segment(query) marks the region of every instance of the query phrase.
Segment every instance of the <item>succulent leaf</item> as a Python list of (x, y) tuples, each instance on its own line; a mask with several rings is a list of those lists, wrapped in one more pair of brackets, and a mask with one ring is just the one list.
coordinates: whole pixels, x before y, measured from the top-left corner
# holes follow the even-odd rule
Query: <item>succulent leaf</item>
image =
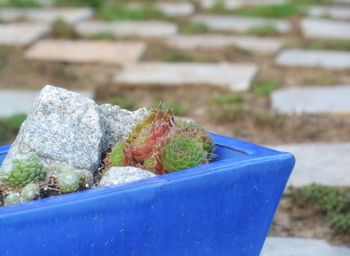
[(1, 176), (1, 182), (10, 187), (17, 188), (22, 188), (29, 183), (38, 181), (42, 179), (44, 175), (45, 171), (44, 170), (43, 165), (39, 157), (34, 154), (25, 159), (17, 159), (13, 161), (12, 170), (8, 174)]

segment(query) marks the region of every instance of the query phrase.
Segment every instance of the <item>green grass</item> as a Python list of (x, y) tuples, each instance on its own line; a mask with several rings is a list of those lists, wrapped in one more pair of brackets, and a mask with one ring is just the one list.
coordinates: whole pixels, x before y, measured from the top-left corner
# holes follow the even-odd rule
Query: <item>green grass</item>
[(321, 40), (323, 41), (315, 41), (308, 44), (308, 48), (318, 50), (326, 50), (328, 49), (333, 50), (337, 50), (350, 51), (350, 41), (344, 40), (325, 40), (327, 41)]
[(180, 116), (184, 116), (188, 115), (189, 111), (189, 110), (187, 106), (181, 103), (175, 102), (166, 102), (162, 104), (165, 106), (163, 107), (173, 109), (175, 115)]
[(278, 88), (278, 84), (277, 81), (273, 80), (263, 80), (265, 81), (258, 82), (253, 84), (251, 89), (253, 93), (259, 96), (269, 96), (272, 92)]
[(60, 6), (89, 6), (95, 8), (99, 8), (105, 2), (102, 0), (55, 0), (55, 5)]
[(325, 215), (329, 218), (330, 225), (334, 233), (334, 234), (341, 235), (350, 234), (350, 195), (338, 189), (333, 187), (315, 184), (292, 190), (292, 201), (298, 206), (307, 208), (312, 207), (316, 213)]
[(261, 17), (276, 18), (284, 18), (293, 16), (297, 16), (303, 13), (302, 9), (299, 5), (291, 4), (285, 3), (287, 4), (271, 5), (266, 5), (250, 7), (244, 7), (234, 10), (234, 13), (238, 15), (245, 16)]
[(39, 7), (41, 6), (40, 3), (34, 0), (9, 0), (2, 3), (0, 3), (0, 7), (2, 6), (7, 7), (24, 8), (28, 8)]
[(11, 142), (16, 136), (21, 126), (21, 125), (26, 118), (26, 114), (20, 114), (16, 115), (12, 115), (14, 116), (0, 118), (0, 143), (2, 144)]
[(244, 116), (247, 112), (244, 106), (244, 98), (242, 94), (238, 93), (228, 93), (217, 96), (213, 97), (210, 101), (208, 105), (209, 109), (209, 114), (215, 121), (220, 122), (235, 121)]
[(114, 39), (114, 35), (112, 33), (108, 32), (100, 32), (102, 33), (98, 33), (97, 35), (91, 37), (90, 39), (97, 40), (112, 40)]
[(276, 36), (280, 34), (272, 25), (263, 25), (252, 28), (248, 32), (248, 34), (257, 36), (261, 36), (265, 37), (270, 36)]
[(183, 34), (196, 34), (207, 33), (209, 31), (208, 27), (203, 24), (193, 22), (191, 23), (187, 23), (181, 26), (180, 27), (180, 33)]
[(51, 33), (51, 37), (55, 38), (64, 39), (78, 39), (79, 37), (78, 33), (77, 33), (72, 25), (67, 23), (62, 20), (58, 19), (60, 20), (57, 20), (53, 23)]
[(113, 105), (117, 105), (124, 109), (132, 110), (136, 110), (137, 109), (137, 105), (136, 105), (135, 101), (131, 100), (130, 98), (123, 96), (111, 96), (105, 100), (98, 102), (101, 103), (108, 103)]
[(120, 2), (115, 2), (109, 3), (107, 2), (98, 9), (96, 14), (98, 18), (109, 21), (118, 20), (134, 20), (138, 21), (141, 20), (156, 19), (160, 19), (164, 18), (164, 14), (157, 9), (153, 3), (145, 4), (145, 3), (135, 6), (131, 6), (126, 3)]

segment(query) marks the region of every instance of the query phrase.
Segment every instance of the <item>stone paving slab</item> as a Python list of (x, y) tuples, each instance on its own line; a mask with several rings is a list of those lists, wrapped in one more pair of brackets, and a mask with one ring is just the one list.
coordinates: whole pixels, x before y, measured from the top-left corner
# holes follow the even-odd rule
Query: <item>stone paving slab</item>
[(309, 113), (313, 114), (332, 113), (350, 113), (350, 85), (342, 85), (338, 86), (335, 85), (331, 86), (318, 86), (282, 89), (272, 92), (271, 99), (273, 109), (282, 114), (296, 114)]
[(307, 12), (309, 16), (322, 18), (323, 17), (328, 17), (333, 19), (348, 20), (350, 19), (350, 7), (338, 6), (313, 6), (309, 8)]
[(49, 32), (51, 28), (47, 25), (43, 24), (37, 24), (17, 23), (12, 24), (0, 24), (0, 45), (17, 46), (24, 46), (28, 45), (32, 43)]
[(270, 146), (273, 148), (282, 151), (290, 152), (294, 154), (297, 160), (296, 165), (287, 185), (298, 187), (308, 185), (315, 183), (334, 186), (350, 186), (350, 142), (345, 143), (314, 143), (298, 144), (282, 145)]
[(302, 67), (319, 68), (341, 70), (350, 69), (350, 52), (342, 51), (320, 50), (315, 50), (293, 49), (283, 49), (279, 54), (276, 60), (276, 63), (281, 66)]
[(73, 24), (84, 20), (89, 19), (93, 16), (93, 11), (89, 8), (0, 8), (0, 20), (7, 22), (11, 22), (19, 20), (25, 20), (39, 22), (51, 23), (58, 19), (61, 19), (66, 22)]
[[(253, 6), (266, 5), (281, 4), (286, 3), (289, 1), (287, 0), (222, 0), (223, 3), (226, 9), (235, 9), (247, 6)], [(206, 9), (211, 8), (216, 4), (218, 0), (201, 0), (201, 6)]]
[(283, 44), (281, 40), (273, 38), (265, 38), (242, 36), (233, 36), (214, 34), (205, 34), (201, 35), (180, 35), (167, 38), (166, 42), (169, 46), (182, 49), (209, 48), (219, 49), (231, 46), (237, 47), (241, 49), (253, 52), (270, 54), (278, 52), (283, 46)]
[(145, 43), (141, 42), (118, 42), (96, 41), (80, 41), (58, 40), (41, 40), (35, 44), (29, 49), (26, 51), (25, 55), (27, 59), (44, 61), (50, 61), (74, 63), (97, 63), (114, 64), (125, 65), (138, 61), (142, 55), (146, 47)]
[(350, 40), (350, 22), (342, 21), (338, 21), (323, 19), (302, 19), (301, 26), (304, 37), (308, 38), (325, 39), (337, 39)]
[(265, 242), (264, 247), (260, 256), (350, 256), (350, 248), (343, 246), (332, 245), (323, 240), (315, 239), (308, 239), (288, 237), (268, 237)]
[(90, 37), (95, 36), (102, 33), (110, 33), (116, 37), (128, 37), (151, 38), (161, 38), (176, 35), (179, 27), (174, 23), (158, 21), (144, 21), (140, 22), (134, 21), (110, 22), (96, 21), (85, 21), (87, 22), (82, 22), (76, 25), (76, 31), (81, 35), (86, 37)]
[[(0, 116), (10, 116), (16, 114), (23, 114), (21, 113), (29, 114), (31, 110), (33, 104), (35, 100), (39, 95), (41, 91), (29, 90), (0, 90), (0, 99), (1, 105), (0, 112)], [(77, 91), (87, 97), (93, 98), (95, 93), (88, 91)]]
[(161, 3), (157, 3), (157, 8), (163, 13), (168, 16), (173, 17), (184, 16), (188, 16), (193, 14), (195, 10), (193, 4), (192, 4), (188, 2), (159, 2)]
[(128, 66), (115, 77), (115, 82), (122, 86), (144, 87), (151, 86), (160, 87), (198, 85), (202, 85), (215, 86), (227, 88), (233, 91), (245, 91), (249, 89), (252, 80), (258, 71), (258, 66), (254, 64), (208, 63), (159, 63), (152, 62), (148, 63), (141, 63)]
[(192, 18), (192, 22), (203, 24), (212, 30), (226, 31), (235, 32), (249, 32), (251, 29), (264, 26), (271, 26), (275, 28), (278, 32), (283, 33), (287, 33), (291, 31), (291, 26), (289, 22), (285, 20), (270, 19), (266, 18), (245, 17), (229, 15), (196, 15)]

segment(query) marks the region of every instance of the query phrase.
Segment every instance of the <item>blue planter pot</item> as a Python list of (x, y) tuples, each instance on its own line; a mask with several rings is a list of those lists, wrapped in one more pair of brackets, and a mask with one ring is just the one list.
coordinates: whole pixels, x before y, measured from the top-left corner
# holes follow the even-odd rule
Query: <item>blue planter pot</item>
[[(212, 163), (178, 172), (139, 181), (116, 186), (98, 188), (75, 193), (43, 199), (20, 205), (0, 208), (0, 255), (35, 255), (66, 256), (70, 255), (167, 256), (221, 256), (225, 255), (246, 256), (258, 256), (262, 247), (280, 199), (295, 161), (291, 154), (279, 152), (242, 141), (213, 134), (217, 146), (216, 153), (218, 157)], [(8, 147), (0, 147), (0, 163), (6, 154)]]

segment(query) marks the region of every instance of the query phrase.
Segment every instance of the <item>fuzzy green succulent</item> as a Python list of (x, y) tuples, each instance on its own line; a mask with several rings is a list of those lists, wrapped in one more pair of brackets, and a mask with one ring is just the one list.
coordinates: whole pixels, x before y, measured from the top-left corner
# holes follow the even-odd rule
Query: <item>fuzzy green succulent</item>
[(27, 158), (23, 159), (15, 159), (12, 164), (12, 168), (10, 172), (1, 176), (1, 182), (5, 184), (6, 186), (16, 188), (22, 188), (29, 183), (38, 181), (43, 178), (44, 174), (44, 170), (43, 165), (39, 157), (33, 154)]
[(84, 170), (76, 169), (72, 171), (77, 175), (79, 179), (79, 183), (81, 188), (88, 188), (92, 187), (93, 183), (93, 174), (88, 170)]
[(6, 206), (13, 205), (21, 203), (21, 198), (19, 193), (17, 192), (9, 192), (4, 199), (4, 205)]
[(78, 190), (80, 186), (80, 180), (78, 175), (77, 174), (77, 173), (69, 171), (62, 171), (64, 172), (60, 172), (57, 176), (57, 185), (61, 193), (67, 193), (74, 192)]
[(38, 183), (28, 183), (21, 191), (21, 200), (22, 202), (31, 201), (37, 199), (40, 195), (40, 187)]
[(117, 143), (113, 148), (111, 152), (109, 153), (107, 157), (107, 162), (106, 160), (105, 165), (107, 165), (107, 169), (108, 167), (117, 166), (124, 166), (128, 165), (129, 160), (126, 154), (125, 144), (123, 143)]
[(167, 138), (160, 150), (160, 161), (164, 167), (168, 172), (173, 172), (178, 171), (184, 169), (193, 167), (205, 162), (207, 154), (203, 147), (203, 144), (199, 142), (196, 138), (193, 138), (184, 134), (178, 134), (174, 133)]

